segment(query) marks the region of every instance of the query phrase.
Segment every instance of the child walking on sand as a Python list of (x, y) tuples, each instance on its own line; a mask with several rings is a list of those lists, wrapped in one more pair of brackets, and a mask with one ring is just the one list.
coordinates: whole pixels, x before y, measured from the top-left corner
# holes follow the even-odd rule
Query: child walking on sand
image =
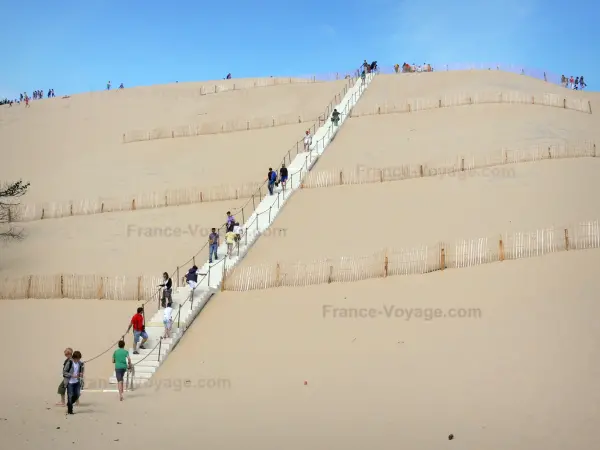
[(163, 322), (165, 330), (163, 338), (170, 338), (171, 336), (172, 320), (172, 313), (173, 309), (172, 306), (172, 302), (169, 302), (167, 306), (164, 311), (163, 320)]

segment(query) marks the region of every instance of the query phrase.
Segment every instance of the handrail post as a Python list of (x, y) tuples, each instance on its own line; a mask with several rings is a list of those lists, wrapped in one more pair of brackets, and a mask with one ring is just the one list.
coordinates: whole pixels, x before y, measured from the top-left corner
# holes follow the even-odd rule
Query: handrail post
[(158, 361), (160, 364), (161, 350), (163, 337), (161, 335), (159, 342), (158, 347)]
[(177, 283), (177, 287), (180, 287), (180, 276), (179, 267), (178, 265), (176, 271)]
[(178, 317), (177, 326), (179, 330), (180, 327), (181, 310), (181, 304), (179, 306)]
[(209, 264), (208, 275), (207, 274), (208, 278), (208, 279), (207, 283), (209, 288), (210, 288), (210, 280), (211, 268)]

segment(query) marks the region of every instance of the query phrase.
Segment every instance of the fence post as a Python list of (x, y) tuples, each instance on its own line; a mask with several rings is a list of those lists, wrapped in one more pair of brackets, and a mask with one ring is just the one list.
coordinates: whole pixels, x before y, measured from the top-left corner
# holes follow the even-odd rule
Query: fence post
[(70, 206), (70, 215), (73, 216), (73, 203), (71, 203)]
[(247, 121), (247, 130), (251, 129), (250, 128), (249, 121)]
[(221, 284), (221, 290), (222, 292), (225, 291), (226, 272), (226, 256), (225, 259), (223, 261), (223, 274)]
[(142, 277), (140, 276), (138, 276), (137, 291), (137, 300), (140, 301), (141, 299), (141, 281)]
[(464, 171), (465, 170), (464, 165), (464, 156), (461, 160), (461, 171)]
[(551, 148), (549, 145), (548, 150), (548, 159), (551, 159), (552, 157), (551, 152)]
[(280, 279), (281, 275), (280, 270), (280, 263), (278, 262), (276, 266), (276, 287), (279, 287), (280, 283)]
[(179, 267), (178, 265), (176, 271), (177, 283), (177, 287), (180, 287), (180, 276)]
[(408, 105), (408, 111), (410, 114), (411, 110), (411, 104), (410, 103), (406, 104)]
[(566, 109), (566, 98), (564, 98), (563, 101), (563, 108)]
[(64, 275), (61, 274), (60, 279), (60, 286), (61, 298), (64, 298)]
[[(45, 219), (44, 218), (45, 210), (46, 209), (42, 208), (42, 213), (40, 221), (41, 220)], [(102, 204), (102, 209), (103, 207), (103, 202)], [(595, 150), (595, 146), (594, 144), (594, 148)]]
[(102, 202), (101, 205), (101, 211), (99, 212), (103, 213), (104, 211), (104, 202)]
[(136, 210), (136, 206), (135, 199), (133, 199), (132, 202), (131, 210)]
[(423, 177), (424, 176), (424, 172), (423, 165), (420, 165), (420, 177)]
[(272, 121), (272, 125), (274, 128), (275, 124), (275, 119), (273, 116)]
[(590, 114), (592, 114), (592, 112), (591, 101), (588, 101), (589, 111)]
[(441, 99), (439, 99), (438, 106), (440, 109), (442, 107), (442, 103)]
[(532, 94), (532, 104), (535, 104), (535, 98)]
[(204, 193), (200, 192), (200, 202), (203, 202), (203, 194)]
[(593, 147), (593, 157), (596, 157), (596, 145), (594, 142)]
[(330, 266), (329, 271), (328, 283), (329, 285), (332, 281), (333, 275), (333, 266)]
[(499, 241), (499, 261), (504, 261), (505, 257), (504, 252), (504, 247), (502, 238), (500, 238)]
[(98, 291), (98, 299), (102, 299), (104, 295), (104, 277), (100, 277), (100, 281)]
[(28, 279), (28, 285), (27, 289), (26, 296), (27, 299), (31, 298), (31, 291), (32, 279), (32, 275), (30, 275)]
[(444, 270), (446, 266), (446, 263), (445, 250), (443, 246), (441, 247), (440, 258), (440, 270), (442, 271)]
[(214, 92), (216, 95), (217, 91), (217, 87), (215, 84), (214, 88)]
[(384, 261), (384, 277), (387, 277), (388, 275), (388, 257), (386, 254)]
[(340, 170), (339, 178), (340, 184), (341, 185), (343, 185), (343, 172), (344, 171)]
[(378, 108), (378, 114), (381, 114), (381, 109), (379, 105)]
[(569, 248), (569, 241), (568, 230), (566, 227), (564, 230), (565, 246), (565, 248), (568, 252)]

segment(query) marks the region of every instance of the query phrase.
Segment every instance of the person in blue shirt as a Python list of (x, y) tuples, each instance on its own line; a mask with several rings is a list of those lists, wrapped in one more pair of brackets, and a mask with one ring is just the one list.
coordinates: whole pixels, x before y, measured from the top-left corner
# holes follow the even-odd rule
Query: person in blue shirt
[(269, 168), (269, 171), (267, 177), (268, 184), (268, 188), (270, 195), (274, 195), (274, 189), (275, 183), (277, 179), (277, 172), (274, 172), (272, 168)]

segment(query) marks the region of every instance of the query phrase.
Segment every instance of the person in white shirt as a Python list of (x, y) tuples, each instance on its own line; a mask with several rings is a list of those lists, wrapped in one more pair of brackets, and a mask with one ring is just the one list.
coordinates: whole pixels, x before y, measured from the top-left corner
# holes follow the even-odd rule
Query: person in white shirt
[(173, 312), (172, 304), (170, 301), (165, 309), (164, 308), (163, 322), (165, 329), (164, 338), (170, 338), (171, 336), (172, 320), (172, 310)]
[(310, 130), (307, 130), (306, 133), (304, 140), (304, 151), (308, 152), (312, 143), (312, 137), (310, 133)]

